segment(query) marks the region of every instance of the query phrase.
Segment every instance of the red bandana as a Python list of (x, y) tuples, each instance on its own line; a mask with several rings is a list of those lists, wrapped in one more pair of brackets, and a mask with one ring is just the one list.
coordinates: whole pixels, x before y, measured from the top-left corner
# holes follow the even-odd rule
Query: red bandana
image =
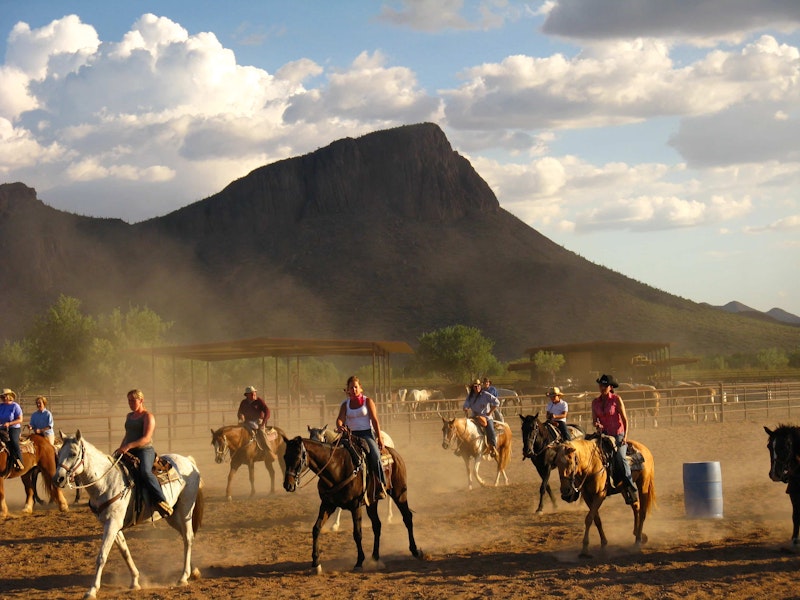
[(363, 406), (365, 401), (365, 397), (362, 393), (355, 398), (356, 403), (359, 408)]

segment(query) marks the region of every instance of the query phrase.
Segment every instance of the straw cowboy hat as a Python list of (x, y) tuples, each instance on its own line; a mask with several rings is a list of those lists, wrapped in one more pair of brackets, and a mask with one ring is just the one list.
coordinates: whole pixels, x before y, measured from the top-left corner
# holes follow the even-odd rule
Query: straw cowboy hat
[(2, 389), (2, 394), (0, 394), (0, 396), (11, 396), (13, 401), (16, 401), (17, 397), (17, 394), (12, 390), (7, 388), (3, 388), (5, 389)]
[(546, 395), (546, 396), (551, 397), (563, 397), (564, 395), (561, 391), (559, 387), (555, 386), (549, 389)]

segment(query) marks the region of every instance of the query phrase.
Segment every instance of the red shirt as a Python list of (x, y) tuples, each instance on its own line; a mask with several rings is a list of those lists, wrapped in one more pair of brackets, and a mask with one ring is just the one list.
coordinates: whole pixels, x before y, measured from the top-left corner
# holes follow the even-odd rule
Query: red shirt
[(604, 433), (611, 435), (620, 435), (625, 433), (624, 427), (620, 412), (620, 397), (612, 392), (607, 397), (599, 396), (592, 401), (592, 410), (594, 419), (599, 420), (603, 428)]

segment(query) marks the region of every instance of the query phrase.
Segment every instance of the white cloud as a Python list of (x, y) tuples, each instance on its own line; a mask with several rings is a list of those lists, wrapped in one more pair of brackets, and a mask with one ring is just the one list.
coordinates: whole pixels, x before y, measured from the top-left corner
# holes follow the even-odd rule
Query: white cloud
[[(782, 232), (800, 232), (800, 215), (790, 215), (777, 220), (765, 226), (757, 227), (755, 226), (745, 227), (744, 231), (748, 233)], [(797, 240), (795, 240), (793, 245), (797, 245)]]

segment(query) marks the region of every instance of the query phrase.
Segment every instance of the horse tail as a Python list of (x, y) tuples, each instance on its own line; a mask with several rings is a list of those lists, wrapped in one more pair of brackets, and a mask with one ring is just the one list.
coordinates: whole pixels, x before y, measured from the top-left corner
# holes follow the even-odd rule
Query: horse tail
[(196, 534), (202, 524), (202, 521), (204, 513), (205, 504), (202, 478), (198, 488), (194, 509), (192, 513), (192, 531)]

